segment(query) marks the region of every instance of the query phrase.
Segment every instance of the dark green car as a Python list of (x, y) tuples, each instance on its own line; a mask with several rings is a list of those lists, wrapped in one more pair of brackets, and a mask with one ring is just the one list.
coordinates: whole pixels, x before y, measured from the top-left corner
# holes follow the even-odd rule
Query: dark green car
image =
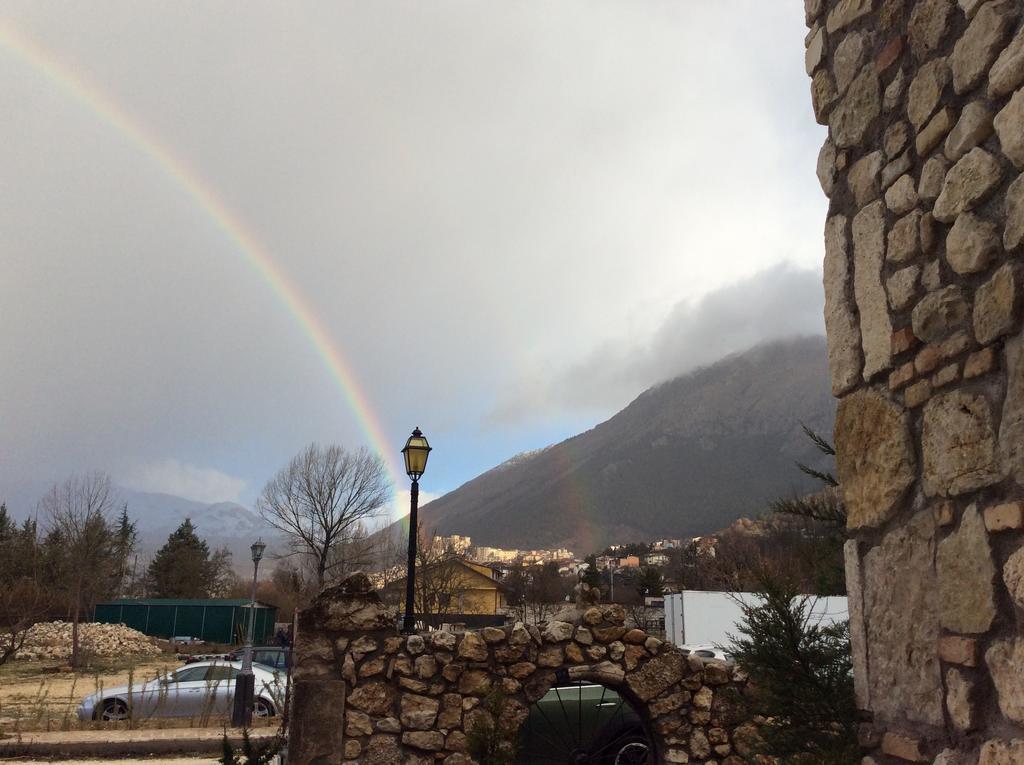
[(615, 691), (602, 685), (580, 682), (562, 682), (553, 687), (543, 698), (530, 707), (529, 716), (520, 729), (516, 762), (520, 765), (646, 765), (653, 762), (653, 752), (639, 716)]

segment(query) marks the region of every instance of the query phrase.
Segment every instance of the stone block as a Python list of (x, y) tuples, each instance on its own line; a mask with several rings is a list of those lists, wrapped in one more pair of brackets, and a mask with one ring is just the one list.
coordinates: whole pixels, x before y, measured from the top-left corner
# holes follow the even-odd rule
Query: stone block
[(887, 207), (899, 216), (908, 212), (916, 206), (918, 199), (914, 179), (908, 174), (903, 174), (886, 191), (884, 196)]
[(914, 128), (919, 131), (935, 111), (940, 102), (943, 90), (951, 78), (951, 71), (945, 58), (936, 58), (921, 66), (908, 88), (907, 101), (907, 115)]
[(893, 332), (891, 343), (892, 354), (895, 356), (911, 350), (917, 346), (918, 341), (913, 332), (912, 327), (904, 327)]
[(400, 714), (399, 718), (405, 729), (428, 730), (432, 728), (437, 718), (440, 702), (436, 699), (411, 693), (404, 693), (400, 699)]
[(908, 144), (910, 136), (910, 130), (908, 124), (904, 121), (898, 121), (889, 125), (885, 130), (883, 136), (883, 147), (885, 156), (891, 159), (901, 154)]
[(1024, 723), (1024, 656), (1024, 639), (1017, 638), (995, 640), (985, 653), (985, 660), (991, 678), (996, 689), (1000, 711), (1008, 720), (1018, 723)]
[(969, 667), (977, 667), (978, 653), (978, 639), (960, 636), (944, 636), (939, 639), (938, 646), (939, 655), (942, 661)]
[(956, 729), (962, 733), (969, 732), (977, 727), (977, 712), (975, 706), (976, 691), (974, 678), (959, 668), (951, 667), (946, 671), (946, 705), (950, 720)]
[(998, 185), (1002, 178), (1002, 171), (997, 160), (982, 148), (976, 147), (970, 151), (953, 166), (945, 177), (942, 190), (935, 203), (933, 214), (936, 220), (948, 223), (953, 222), (958, 215), (975, 207)]
[(986, 104), (980, 101), (975, 101), (966, 105), (962, 111), (959, 119), (946, 138), (944, 153), (953, 162), (957, 161), (969, 151), (986, 140), (993, 132), (993, 115)]
[(888, 310), (888, 301), (882, 281), (882, 268), (885, 252), (885, 216), (884, 205), (879, 201), (862, 209), (853, 220), (852, 233), (854, 256), (854, 296), (860, 316), (861, 343), (864, 355), (863, 378), (867, 381), (875, 374), (888, 368), (891, 362), (891, 350), (890, 343), (892, 328)]
[(805, 52), (805, 66), (806, 72), (810, 77), (821, 63), (823, 59), (825, 51), (825, 29), (819, 26), (816, 30), (811, 30), (809, 43)]
[(1005, 342), (1007, 379), (1006, 384), (1006, 393), (1003, 406), (999, 434), (1001, 463), (1004, 471), (1019, 483), (1024, 482), (1024, 339), (1019, 334)]
[(832, 70), (838, 92), (842, 94), (851, 82), (862, 64), (866, 52), (865, 35), (858, 32), (848, 33), (834, 50), (832, 62)]
[(817, 159), (816, 168), (816, 174), (824, 194), (828, 197), (832, 195), (836, 178), (836, 153), (835, 146), (830, 140), (826, 139), (822, 146)]
[(853, 194), (856, 206), (860, 208), (877, 198), (880, 192), (880, 181), (879, 177), (883, 164), (883, 156), (881, 151), (874, 151), (861, 158), (850, 167), (846, 178), (848, 186)]
[(940, 264), (938, 260), (934, 260), (925, 264), (922, 269), (921, 280), (922, 287), (929, 292), (937, 290), (941, 288), (942, 284)]
[(970, 337), (966, 331), (958, 331), (942, 342), (939, 346), (939, 352), (943, 359), (946, 360), (959, 355), (970, 349), (972, 345)]
[(462, 658), (472, 661), (486, 661), (488, 657), (488, 647), (486, 643), (479, 634), (472, 632), (466, 632), (462, 638), (458, 650), (457, 655)]
[(912, 382), (915, 376), (914, 362), (907, 362), (896, 369), (889, 375), (888, 386), (890, 390), (898, 390), (904, 387), (911, 382)]
[(982, 745), (977, 765), (1021, 765), (1024, 761), (1024, 740), (1020, 739), (1004, 740), (990, 739)]
[[(922, 214), (920, 221), (920, 240), (922, 252), (926, 254), (932, 253), (935, 247), (937, 237), (935, 219), (931, 212)], [(937, 274), (934, 282), (934, 286), (928, 286), (928, 289), (937, 289), (941, 284)], [(934, 263), (938, 265), (937, 259)]]
[(932, 377), (931, 382), (933, 389), (936, 389), (947, 386), (959, 381), (960, 377), (960, 365), (957, 363), (953, 363), (942, 368)]
[(996, 132), (998, 136), (1002, 153), (1009, 158), (1018, 170), (1024, 168), (1024, 88), (1017, 91), (995, 117), (993, 123)]
[(626, 682), (633, 694), (641, 701), (645, 702), (656, 697), (671, 686), (679, 682), (688, 671), (688, 665), (680, 652), (673, 651), (662, 654), (650, 660), (643, 667), (627, 676)]
[(1006, 263), (995, 272), (991, 278), (976, 291), (973, 319), (975, 335), (980, 343), (986, 344), (1013, 330), (1019, 318), (1022, 286), (1022, 266), (1017, 263)]
[(875, 68), (880, 74), (884, 72), (897, 61), (898, 61), (903, 51), (903, 38), (897, 35), (890, 40), (875, 57)]
[(999, 504), (986, 508), (984, 512), (985, 527), (992, 532), (1021, 529), (1024, 524), (1024, 503), (1016, 501)]
[(919, 132), (915, 140), (915, 149), (919, 157), (927, 156), (939, 144), (952, 128), (955, 122), (955, 113), (948, 107), (944, 107), (935, 114)]
[(832, 139), (838, 148), (847, 148), (861, 144), (866, 136), (868, 129), (881, 112), (881, 97), (879, 77), (872, 64), (866, 64), (850, 85), (846, 93), (828, 116)]
[(939, 588), (940, 622), (943, 627), (953, 632), (968, 633), (984, 633), (989, 629), (996, 615), (995, 593), (993, 584), (996, 570), (992, 557), (985, 522), (972, 504), (964, 513), (958, 530), (938, 543), (936, 566)]
[(844, 28), (871, 12), (874, 0), (839, 0), (832, 8), (827, 17), (826, 28), (829, 34)]
[[(883, 168), (880, 177), (880, 188), (888, 191), (892, 185), (912, 169), (912, 151), (906, 151)], [(893, 195), (899, 194), (907, 198), (913, 198), (915, 205), (917, 198), (916, 188), (891, 191)], [(911, 185), (916, 184), (911, 178)], [(909, 205), (908, 209), (912, 209), (913, 205)], [(891, 210), (894, 204), (889, 204)]]
[(961, 288), (953, 285), (928, 293), (912, 311), (912, 324), (916, 337), (925, 342), (934, 342), (942, 340), (963, 324), (968, 315), (968, 306)]
[(891, 112), (899, 106), (902, 106), (902, 100), (906, 85), (906, 75), (901, 67), (883, 92), (883, 107), (886, 112)]
[(965, 379), (969, 379), (980, 376), (989, 372), (996, 368), (997, 364), (997, 357), (994, 349), (990, 347), (986, 347), (970, 355), (965, 362), (963, 375)]
[(920, 222), (922, 213), (916, 209), (895, 222), (888, 235), (887, 260), (896, 263), (902, 263), (913, 259), (919, 255), (921, 250), (920, 243)]
[(1024, 175), (1021, 175), (1009, 185), (1005, 199), (1005, 207), (1006, 221), (1003, 236), (1003, 244), (1006, 250), (1011, 251), (1019, 247), (1024, 241)]
[(942, 527), (950, 526), (954, 524), (956, 519), (954, 505), (948, 500), (937, 503), (933, 508), (933, 512), (936, 525)]
[(293, 686), (292, 719), (289, 737), (289, 761), (302, 765), (318, 762), (330, 763), (343, 746), (343, 730), (340, 717), (345, 708), (346, 684), (342, 679), (331, 679), (296, 680)]
[(854, 687), (856, 702), (859, 709), (871, 709), (867, 660), (867, 650), (864, 614), (863, 572), (857, 539), (849, 539), (844, 542), (844, 565), (847, 588), (847, 600), (848, 604), (851, 654), (854, 678)]
[(908, 44), (917, 59), (923, 61), (936, 51), (948, 31), (955, 6), (954, 0), (921, 0), (913, 7), (908, 26)]
[(930, 758), (923, 753), (922, 745), (919, 740), (910, 736), (891, 731), (887, 731), (884, 735), (882, 741), (882, 750), (884, 754), (911, 762), (929, 762)]
[(1024, 27), (1016, 35), (1008, 46), (1002, 51), (989, 71), (988, 84), (988, 95), (990, 99), (998, 99), (1010, 93), (1024, 82)]
[(904, 403), (909, 408), (915, 408), (921, 406), (929, 400), (932, 394), (932, 390), (931, 383), (927, 380), (922, 380), (910, 386), (905, 390), (904, 397)]
[(1020, 547), (1009, 556), (1002, 569), (1003, 579), (1012, 600), (1018, 608), (1024, 608), (1024, 547)]
[(1015, 0), (993, 0), (982, 5), (955, 46), (950, 57), (954, 89), (957, 94), (965, 93), (977, 85), (988, 70), (999, 53), (1020, 12), (1019, 3)]
[(811, 87), (812, 107), (818, 124), (829, 125), (829, 116), (838, 97), (832, 77), (827, 69), (819, 69), (812, 78)]
[(936, 199), (941, 191), (945, 176), (949, 168), (948, 162), (942, 156), (935, 156), (926, 161), (922, 169), (918, 190), (919, 199), (931, 201)]
[(924, 408), (922, 436), (923, 469), (922, 484), (926, 496), (956, 496), (998, 482), (1002, 477), (996, 454), (996, 445), (989, 405), (985, 398), (960, 391), (956, 391), (933, 397)]
[(1001, 243), (998, 229), (995, 223), (985, 220), (970, 212), (965, 212), (957, 217), (946, 239), (946, 258), (952, 269), (959, 274), (972, 274), (985, 270), (1001, 251)]
[(848, 514), (848, 525), (851, 529), (880, 526), (892, 516), (913, 480), (916, 462), (910, 437), (908, 414), (898, 406), (874, 391), (856, 391), (839, 402), (835, 427), (835, 438), (837, 446), (837, 468)]
[(919, 374), (927, 374), (935, 370), (941, 362), (942, 358), (939, 345), (935, 344), (930, 344), (921, 349), (916, 356), (914, 360), (915, 371)]
[(911, 305), (919, 294), (919, 282), (921, 269), (919, 265), (912, 265), (894, 272), (886, 281), (886, 289), (891, 307), (897, 311), (902, 311)]

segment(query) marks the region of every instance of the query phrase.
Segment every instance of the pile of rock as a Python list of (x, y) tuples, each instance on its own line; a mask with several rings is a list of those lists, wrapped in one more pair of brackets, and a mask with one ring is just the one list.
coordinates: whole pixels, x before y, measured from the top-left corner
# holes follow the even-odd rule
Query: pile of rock
[[(161, 654), (161, 650), (155, 639), (124, 625), (84, 623), (79, 625), (79, 649), (88, 655), (102, 657), (127, 656), (149, 656)], [(70, 622), (55, 621), (36, 624), (30, 629), (24, 645), (17, 655), (17, 659), (36, 660), (66, 659), (70, 657), (72, 645), (72, 626)]]

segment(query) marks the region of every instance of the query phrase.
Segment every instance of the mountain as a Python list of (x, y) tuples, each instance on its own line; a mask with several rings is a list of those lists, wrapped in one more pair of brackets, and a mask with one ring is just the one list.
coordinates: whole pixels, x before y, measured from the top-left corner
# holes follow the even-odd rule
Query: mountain
[[(166, 542), (168, 535), (187, 518), (191, 518), (199, 537), (206, 540), (211, 550), (225, 546), (231, 551), (234, 567), (241, 571), (251, 571), (250, 545), (261, 535), (268, 544), (268, 552), (283, 551), (281, 536), (255, 513), (237, 503), (227, 502), (209, 504), (167, 494), (142, 492), (116, 486), (116, 504), (118, 512), (122, 504), (127, 504), (129, 517), (138, 525), (140, 562), (148, 560), (156, 550)], [(6, 502), (13, 516), (19, 520), (34, 515), (39, 498), (49, 489), (49, 485), (37, 483), (20, 483), (0, 486), (0, 499)], [(45, 519), (40, 518), (40, 524), (45, 526)]]
[(619, 413), (590, 430), (548, 448), (516, 456), (421, 508), (423, 522), (436, 533), (471, 535), (474, 544), (511, 548), (567, 547), (581, 554), (598, 550), (611, 543), (706, 534), (728, 525), (740, 516), (757, 516), (774, 497), (814, 489), (815, 483), (796, 469), (794, 460), (822, 468), (829, 464), (800, 429), (801, 421), (830, 439), (834, 415), (824, 338), (811, 336), (761, 345), (647, 390)]

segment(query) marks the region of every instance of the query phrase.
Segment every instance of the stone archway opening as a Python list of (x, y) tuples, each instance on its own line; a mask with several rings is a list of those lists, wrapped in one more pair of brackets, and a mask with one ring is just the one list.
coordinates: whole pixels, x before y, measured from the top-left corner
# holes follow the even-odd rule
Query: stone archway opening
[(557, 672), (550, 689), (539, 699), (529, 706), (526, 719), (521, 725), (516, 743), (516, 765), (652, 765), (656, 762), (654, 738), (643, 708), (630, 701), (625, 689), (608, 685), (593, 677), (571, 676), (568, 670), (564, 668)]

